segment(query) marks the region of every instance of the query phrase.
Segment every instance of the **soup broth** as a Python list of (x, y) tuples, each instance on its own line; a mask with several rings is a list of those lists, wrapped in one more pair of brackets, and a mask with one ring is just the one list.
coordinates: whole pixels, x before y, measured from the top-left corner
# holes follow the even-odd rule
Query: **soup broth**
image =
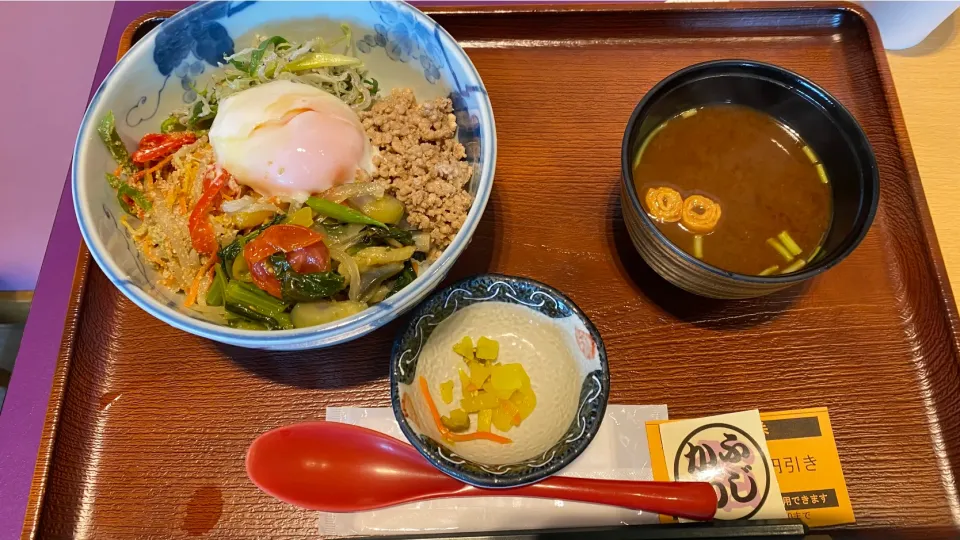
[(771, 275), (798, 271), (818, 254), (832, 217), (832, 197), (828, 178), (818, 158), (797, 134), (768, 115), (750, 108), (736, 105), (713, 105), (686, 111), (656, 127), (642, 144), (634, 161), (634, 180), (642, 205), (657, 227), (674, 245), (709, 264), (731, 272), (752, 275)]

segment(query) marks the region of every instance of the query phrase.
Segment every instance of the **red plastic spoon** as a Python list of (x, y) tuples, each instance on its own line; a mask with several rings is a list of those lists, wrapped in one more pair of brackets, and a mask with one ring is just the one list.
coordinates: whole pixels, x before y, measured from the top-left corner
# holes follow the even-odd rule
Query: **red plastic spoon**
[(714, 489), (709, 483), (689, 482), (675, 483), (585, 479), (554, 476), (532, 485), (503, 489), (485, 489), (467, 485), (437, 470), (411, 446), (381, 433), (353, 425), (330, 422), (307, 422), (275, 429), (257, 437), (247, 452), (246, 467), (248, 476), (261, 490), (283, 501), (309, 509), (333, 512), (351, 512), (375, 509), (398, 504), (435, 498), (481, 496), (511, 496), (552, 498), (611, 505), (698, 520), (712, 519), (718, 503)]

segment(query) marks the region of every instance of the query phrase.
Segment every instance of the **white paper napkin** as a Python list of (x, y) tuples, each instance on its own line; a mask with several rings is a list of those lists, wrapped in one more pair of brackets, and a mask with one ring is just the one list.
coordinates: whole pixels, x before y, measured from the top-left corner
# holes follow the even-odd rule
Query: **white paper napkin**
[[(471, 532), (568, 527), (585, 527), (655, 523), (658, 515), (607, 506), (557, 500), (511, 497), (473, 497), (412, 503), (379, 510), (344, 514), (322, 513), (319, 522), (319, 532), (324, 535), (383, 535), (416, 533)], [(653, 480), (644, 422), (667, 419), (667, 406), (609, 405), (597, 436), (580, 457), (561, 472), (562, 476), (609, 479)], [(375, 430), (405, 441), (391, 409), (380, 408), (329, 407), (326, 420), (353, 424)]]

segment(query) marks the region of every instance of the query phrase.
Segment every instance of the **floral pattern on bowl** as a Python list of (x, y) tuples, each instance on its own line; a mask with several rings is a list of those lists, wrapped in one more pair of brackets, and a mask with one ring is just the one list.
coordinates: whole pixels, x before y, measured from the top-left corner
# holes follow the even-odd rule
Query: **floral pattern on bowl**
[[(184, 331), (223, 343), (275, 350), (298, 350), (328, 346), (357, 338), (381, 327), (417, 304), (439, 284), (468, 243), (484, 210), (492, 186), (496, 157), (495, 126), (489, 100), (474, 66), (450, 35), (413, 7), (398, 1), (372, 2), (270, 2), (234, 1), (226, 2), (203, 2), (191, 5), (146, 33), (118, 62), (93, 97), (82, 122), (72, 161), (72, 192), (80, 230), (94, 260), (121, 292), (149, 314)], [(402, 20), (412, 20), (440, 51), (436, 65), (443, 66), (438, 80), (428, 81), (419, 63), (392, 60), (382, 48), (358, 54), (385, 93), (394, 88), (411, 88), (419, 101), (451, 96), (458, 123), (458, 136), (467, 149), (467, 158), (475, 173), (467, 185), (475, 201), (461, 230), (437, 262), (401, 292), (354, 316), (317, 327), (269, 332), (235, 329), (217, 324), (205, 313), (183, 307), (181, 296), (157, 286), (158, 276), (151, 266), (145, 263), (119, 219), (123, 213), (103, 174), (117, 167), (96, 134), (96, 126), (108, 110), (116, 113), (118, 133), (129, 149), (146, 133), (158, 131), (163, 118), (193, 98), (192, 92), (209, 84), (223, 58), (250, 43), (255, 35), (282, 35), (297, 43), (322, 35), (340, 36), (342, 22), (350, 25), (355, 35), (375, 34), (374, 26), (383, 22), (382, 10), (394, 10)]]
[[(604, 347), (599, 333), (577, 306), (560, 292), (544, 284), (524, 278), (490, 274), (466, 279), (435, 293), (416, 309), (408, 326), (399, 333), (394, 345), (391, 362), (391, 400), (395, 415), (404, 434), (414, 447), (437, 468), (461, 481), (483, 487), (513, 487), (538, 481), (558, 471), (570, 463), (587, 447), (599, 428), (609, 395), (609, 374)], [(415, 382), (425, 369), (428, 380), (436, 370), (421, 367), (421, 355), (428, 351), (431, 338), (443, 322), (477, 304), (490, 302), (511, 304), (535, 312), (531, 317), (542, 317), (557, 328), (564, 346), (576, 363), (576, 378), (570, 400), (576, 399), (569, 422), (559, 426), (561, 435), (536, 448), (535, 455), (507, 463), (484, 462), (460, 452), (431, 436), (424, 421)], [(543, 407), (544, 415), (559, 415), (545, 405), (538, 396), (538, 408)], [(532, 414), (525, 422), (535, 421)], [(530, 373), (536, 387), (535, 374)]]
[(418, 21), (407, 12), (398, 10), (393, 4), (371, 0), (370, 4), (380, 17), (380, 23), (374, 25), (375, 33), (366, 35), (355, 43), (361, 52), (368, 53), (374, 48), (383, 47), (388, 57), (395, 61), (418, 61), (425, 77), (431, 84), (440, 79), (440, 70), (445, 67), (442, 48), (431, 29)]
[(187, 104), (196, 99), (196, 77), (204, 73), (206, 65), (218, 67), (226, 56), (234, 55), (234, 42), (225, 26), (219, 20), (231, 17), (257, 2), (251, 0), (236, 2), (210, 2), (197, 7), (190, 17), (173, 18), (158, 27), (153, 54), (153, 61), (157, 69), (164, 78), (152, 108), (141, 110), (148, 102), (148, 96), (141, 96), (137, 103), (128, 109), (124, 118), (126, 124), (132, 128), (155, 117), (160, 105), (160, 96), (172, 75), (179, 79), (183, 90), (182, 101)]

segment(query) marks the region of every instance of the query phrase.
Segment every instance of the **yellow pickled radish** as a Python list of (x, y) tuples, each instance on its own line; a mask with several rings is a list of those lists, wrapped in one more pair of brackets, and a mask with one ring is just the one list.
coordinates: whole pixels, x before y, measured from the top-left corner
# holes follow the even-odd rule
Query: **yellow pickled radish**
[(508, 432), (513, 426), (513, 422), (512, 424), (513, 417), (508, 410), (505, 410), (501, 407), (497, 407), (492, 414), (492, 422), (495, 428), (502, 432)]
[(460, 407), (467, 413), (475, 413), (481, 410), (480, 404), (477, 397), (471, 396), (466, 396), (461, 399), (460, 403)]
[(522, 366), (517, 363), (493, 366), (491, 369), (491, 380), (495, 389), (499, 392), (506, 393), (507, 400), (513, 392), (523, 386), (524, 382), (529, 380)]
[[(491, 432), (494, 427), (501, 432), (507, 432), (532, 414), (537, 402), (529, 377), (522, 365), (518, 363), (502, 364), (497, 361), (499, 354), (499, 342), (485, 337), (480, 337), (475, 346), (469, 336), (464, 336), (452, 349), (466, 362), (466, 368), (457, 370), (461, 388), (460, 408), (452, 411), (449, 416), (439, 418), (442, 424), (452, 431), (469, 428), (471, 423), (470, 414), (477, 414), (477, 433), (482, 432), (494, 436)], [(455, 380), (441, 383), (440, 388), (442, 400), (448, 404), (455, 400)]]
[(506, 414), (510, 417), (511, 422), (514, 426), (518, 426), (520, 422), (521, 418), (520, 412), (518, 408), (512, 401), (508, 400), (500, 400), (500, 408), (504, 410)]
[(497, 407), (500, 400), (493, 394), (490, 394), (482, 391), (479, 391), (476, 396), (468, 396), (461, 399), (461, 406), (466, 412), (470, 413), (477, 412), (484, 409), (491, 409)]
[(477, 358), (484, 360), (491, 361), (498, 359), (499, 347), (499, 342), (481, 336), (478, 340), (477, 344), (476, 353)]
[(521, 420), (525, 419), (532, 413), (535, 408), (537, 403), (535, 394), (530, 387), (523, 387), (514, 393), (510, 400), (517, 408), (520, 414)]
[(453, 346), (454, 352), (467, 360), (474, 359), (474, 350), (472, 341), (469, 336), (464, 336), (461, 341)]
[(470, 371), (470, 379), (472, 384), (477, 388), (481, 388), (491, 374), (491, 369), (480, 362), (475, 360), (467, 363)]
[(446, 381), (440, 384), (440, 391), (441, 397), (444, 403), (448, 404), (452, 403), (453, 399), (454, 383), (451, 379), (451, 381)]
[(477, 431), (489, 432), (491, 429), (493, 414), (493, 410), (489, 409), (485, 409), (478, 412), (478, 424)]

